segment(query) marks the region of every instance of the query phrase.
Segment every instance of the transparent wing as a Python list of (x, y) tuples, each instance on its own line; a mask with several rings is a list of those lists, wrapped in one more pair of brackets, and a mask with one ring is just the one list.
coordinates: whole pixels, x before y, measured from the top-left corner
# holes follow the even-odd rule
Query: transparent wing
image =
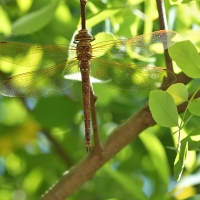
[(46, 66), (46, 67), (54, 65), (54, 64), (66, 61), (68, 57), (73, 58), (77, 57), (76, 56), (76, 48), (72, 46), (62, 45), (43, 45), (29, 44), (14, 42), (0, 42), (0, 59), (4, 61), (23, 66)]
[(92, 60), (91, 65), (91, 76), (95, 78), (100, 83), (106, 86), (113, 88), (125, 90), (130, 90), (134, 91), (141, 90), (152, 90), (160, 87), (169, 85), (175, 81), (176, 79), (174, 74), (167, 70), (162, 68), (150, 66), (132, 64), (128, 64), (111, 61), (98, 58)]
[(176, 42), (176, 39), (177, 33), (173, 31), (160, 30), (162, 31), (158, 31), (134, 37), (134, 38), (127, 39), (117, 40), (102, 42), (96, 44), (92, 46), (93, 52), (93, 57), (97, 57), (105, 55), (111, 59), (123, 59), (130, 58), (141, 59), (141, 57), (148, 57), (161, 52), (163, 51), (163, 48), (166, 49), (171, 46)]
[[(32, 97), (47, 96), (56, 93), (65, 89), (69, 87), (74, 83), (76, 74), (79, 72), (78, 63), (76, 59), (63, 63), (61, 63), (52, 67), (47, 68), (35, 71), (25, 73), (14, 76), (7, 79), (0, 83), (0, 94), (5, 96), (16, 97)], [(66, 78), (66, 75), (72, 75), (70, 79)]]

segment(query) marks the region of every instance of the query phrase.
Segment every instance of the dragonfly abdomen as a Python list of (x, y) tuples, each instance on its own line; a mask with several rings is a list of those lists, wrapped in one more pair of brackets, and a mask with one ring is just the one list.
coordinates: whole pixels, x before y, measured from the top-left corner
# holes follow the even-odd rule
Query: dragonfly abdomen
[(90, 61), (88, 60), (83, 60), (79, 62), (80, 72), (81, 70), (82, 82), (82, 91), (84, 112), (85, 124), (85, 134), (86, 150), (89, 151), (91, 146), (90, 133)]

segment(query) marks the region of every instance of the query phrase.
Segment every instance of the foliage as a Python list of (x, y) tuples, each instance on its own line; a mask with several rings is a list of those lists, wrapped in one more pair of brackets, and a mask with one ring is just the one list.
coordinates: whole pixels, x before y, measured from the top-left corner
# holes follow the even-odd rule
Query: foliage
[[(176, 180), (180, 180), (181, 175), (187, 158), (187, 153), (188, 145), (191, 146), (190, 142), (193, 143), (190, 137), (190, 133), (191, 132), (187, 133), (187, 137), (181, 140), (181, 131), (185, 128), (186, 124), (190, 121), (193, 115), (200, 116), (199, 108), (200, 106), (199, 102), (199, 98), (194, 99), (195, 95), (200, 89), (199, 87), (197, 89), (192, 97), (188, 101), (188, 92), (186, 88), (183, 84), (177, 83), (168, 88), (167, 92), (163, 91), (152, 91), (150, 95), (149, 105), (154, 119), (159, 125), (166, 127), (172, 127), (176, 126), (177, 128), (175, 132), (178, 132), (177, 151), (177, 156), (175, 162), (174, 171), (174, 175)], [(189, 41), (182, 41), (169, 48), (169, 52), (171, 57), (176, 63), (181, 70), (188, 76), (192, 78), (200, 78), (200, 74), (199, 72), (200, 68), (199, 61), (200, 61), (198, 53), (193, 44)], [(178, 114), (176, 105), (184, 102), (189, 101), (188, 107), (186, 108), (183, 116), (180, 123), (178, 123)], [(187, 110), (191, 113), (186, 119), (186, 115)], [(195, 139), (196, 143), (199, 143), (199, 139), (198, 137)], [(192, 132), (199, 129), (199, 127), (195, 127)]]
[[(175, 70), (178, 74), (181, 70), (193, 79), (187, 86), (180, 84), (173, 85), (166, 91), (151, 91), (150, 96), (150, 107), (153, 116), (158, 125), (147, 129), (101, 168), (91, 180), (86, 183), (74, 194), (69, 199), (153, 199), (196, 199), (200, 196), (199, 185), (199, 114), (199, 99), (188, 98), (188, 93), (197, 93), (199, 89), (199, 55), (197, 50), (200, 46), (199, 1), (172, 1), (165, 1), (166, 10), (169, 21), (169, 29), (176, 31), (181, 35), (181, 42), (170, 48), (170, 55), (175, 62)], [(41, 195), (61, 177), (62, 173), (80, 161), (86, 154), (84, 140), (84, 132), (81, 87), (80, 83), (76, 83), (62, 94), (43, 98), (11, 98), (0, 96), (0, 200), (17, 199), (39, 199)], [(71, 44), (76, 33), (80, 28), (80, 9), (79, 1), (43, 0), (0, 0), (0, 16), (1, 20), (0, 35), (0, 41), (11, 41), (35, 44)], [(99, 41), (123, 38), (129, 38), (146, 33), (159, 30), (159, 24), (156, 1), (140, 0), (118, 1), (114, 0), (102, 1), (92, 0), (87, 2), (87, 26), (89, 30)], [(98, 123), (101, 141), (105, 140), (112, 130), (143, 107), (148, 99), (149, 91), (129, 92), (110, 89), (94, 83), (94, 90), (98, 97), (97, 106)], [(1, 61), (0, 66), (0, 80), (23, 72), (35, 70), (39, 67), (29, 68), (15, 65)], [(161, 67), (166, 66), (163, 56), (159, 54), (145, 60), (144, 64), (150, 64)], [(189, 102), (188, 106), (184, 113), (178, 115), (176, 106), (184, 102)], [(65, 157), (58, 151), (60, 146), (65, 150)], [(174, 177), (180, 179), (179, 183), (174, 181)], [(53, 140), (49, 137), (51, 133)]]

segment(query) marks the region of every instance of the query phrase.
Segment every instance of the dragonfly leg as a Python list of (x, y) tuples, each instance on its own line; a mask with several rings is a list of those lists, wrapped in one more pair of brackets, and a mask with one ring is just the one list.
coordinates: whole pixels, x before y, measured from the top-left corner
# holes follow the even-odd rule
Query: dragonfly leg
[(90, 129), (86, 129), (85, 132), (85, 137), (86, 151), (89, 152), (90, 152), (91, 148), (91, 144), (90, 133)]

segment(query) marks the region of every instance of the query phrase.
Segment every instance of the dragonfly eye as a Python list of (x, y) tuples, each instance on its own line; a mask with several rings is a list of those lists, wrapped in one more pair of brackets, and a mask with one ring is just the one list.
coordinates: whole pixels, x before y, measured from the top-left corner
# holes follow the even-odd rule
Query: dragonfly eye
[(89, 53), (88, 52), (87, 57), (91, 57), (91, 53)]

